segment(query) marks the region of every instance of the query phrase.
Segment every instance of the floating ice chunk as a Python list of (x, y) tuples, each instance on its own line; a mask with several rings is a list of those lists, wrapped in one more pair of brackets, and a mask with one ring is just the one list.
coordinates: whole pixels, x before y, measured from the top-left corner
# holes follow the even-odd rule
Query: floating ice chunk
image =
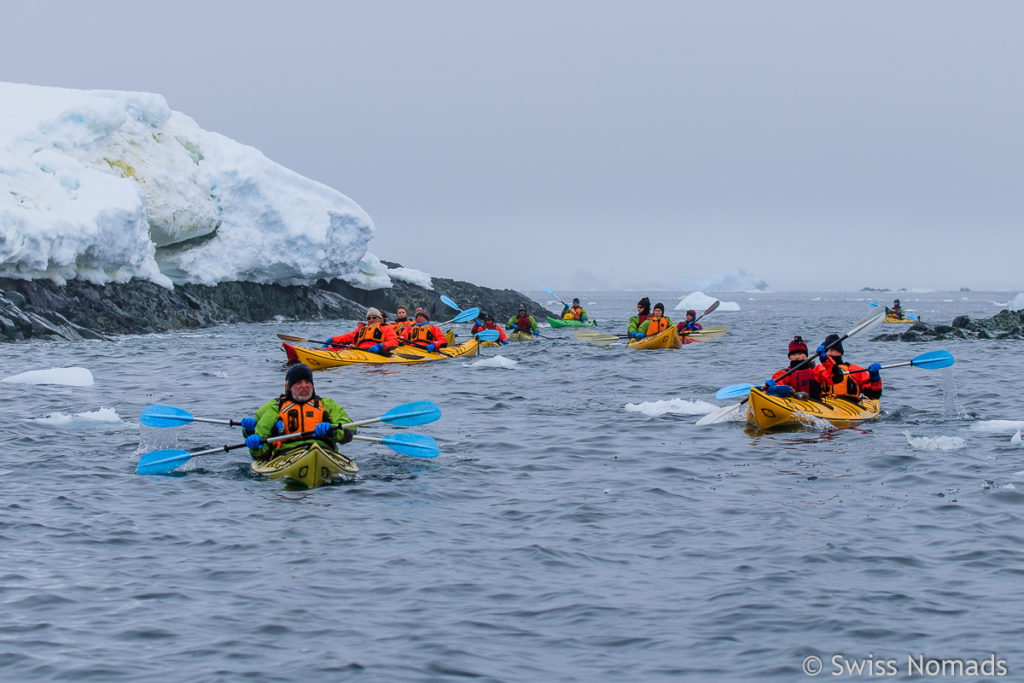
[(70, 367), (66, 368), (53, 368), (46, 370), (34, 370), (3, 378), (0, 382), (24, 384), (54, 384), (72, 386), (92, 386), (94, 382), (93, 375), (88, 369), (79, 367)]

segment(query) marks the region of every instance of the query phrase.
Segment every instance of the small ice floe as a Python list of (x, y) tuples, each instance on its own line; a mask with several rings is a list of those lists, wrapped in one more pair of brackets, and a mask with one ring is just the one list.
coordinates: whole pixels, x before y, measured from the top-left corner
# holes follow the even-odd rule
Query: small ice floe
[(635, 404), (631, 403), (625, 404), (624, 409), (628, 412), (635, 412), (644, 414), (651, 417), (657, 417), (668, 413), (686, 415), (705, 415), (719, 409), (720, 406), (700, 400), (672, 399)]
[(127, 425), (113, 408), (101, 408), (94, 411), (70, 414), (55, 412), (41, 418), (31, 418), (27, 421), (35, 422), (56, 428), (63, 428), (87, 426), (91, 424), (96, 426), (116, 424)]
[(1019, 432), (1024, 428), (1024, 421), (1010, 420), (987, 420), (977, 422), (970, 424), (969, 430), (989, 434), (1011, 434), (1016, 431)]
[(912, 449), (916, 451), (951, 451), (960, 449), (966, 447), (966, 440), (960, 437), (941, 436), (937, 437), (913, 437), (908, 430), (903, 432)]
[(518, 364), (516, 361), (499, 355), (482, 359), (469, 364), (470, 367), (477, 367), (490, 368), (495, 367), (508, 369), (515, 368)]
[(1010, 442), (1011, 445), (1017, 447), (1021, 447), (1022, 443), (1022, 434), (1021, 429), (1018, 429), (1015, 434), (1011, 437)]
[(24, 384), (54, 384), (72, 386), (92, 386), (94, 382), (93, 375), (88, 369), (79, 367), (70, 367), (66, 368), (51, 368), (47, 370), (32, 370), (1, 379), (0, 382)]

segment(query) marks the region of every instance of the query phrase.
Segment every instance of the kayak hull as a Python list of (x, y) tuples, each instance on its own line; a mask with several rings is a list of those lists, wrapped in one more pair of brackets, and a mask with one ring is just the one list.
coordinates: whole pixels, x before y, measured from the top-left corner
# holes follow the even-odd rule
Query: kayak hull
[(638, 340), (634, 339), (627, 344), (627, 348), (646, 350), (661, 349), (676, 349), (681, 348), (682, 342), (674, 325), (654, 335), (648, 336)]
[(315, 349), (293, 346), (286, 343), (282, 344), (290, 362), (294, 360), (305, 364), (314, 370), (348, 365), (367, 364), (414, 364), (454, 357), (473, 355), (479, 352), (479, 342), (475, 339), (471, 339), (456, 346), (443, 348), (436, 352), (431, 352), (411, 346), (401, 346), (389, 355), (383, 355), (355, 349), (342, 349), (334, 351), (327, 349)]
[(770, 396), (757, 386), (750, 390), (749, 399), (747, 403), (747, 423), (762, 429), (771, 429), (780, 427), (808, 425), (807, 416), (826, 420), (837, 428), (852, 427), (877, 418), (879, 414), (879, 401), (874, 399), (862, 399), (856, 402), (834, 397), (827, 397), (820, 401), (790, 397)]
[(532, 333), (515, 330), (507, 335), (510, 342), (516, 342), (535, 341), (536, 337)]
[(591, 327), (595, 326), (595, 323), (591, 321), (580, 321), (573, 319), (561, 319), (548, 316), (547, 319), (552, 328), (571, 327)]
[(252, 473), (273, 479), (285, 479), (310, 488), (316, 488), (339, 476), (353, 476), (359, 472), (356, 463), (342, 454), (331, 450), (316, 442), (312, 442), (286, 451), (275, 457), (265, 461), (252, 461), (251, 468)]
[(893, 316), (886, 315), (884, 319), (884, 323), (905, 324), (912, 324), (918, 322), (917, 317), (911, 318), (909, 315), (903, 318), (900, 318)]

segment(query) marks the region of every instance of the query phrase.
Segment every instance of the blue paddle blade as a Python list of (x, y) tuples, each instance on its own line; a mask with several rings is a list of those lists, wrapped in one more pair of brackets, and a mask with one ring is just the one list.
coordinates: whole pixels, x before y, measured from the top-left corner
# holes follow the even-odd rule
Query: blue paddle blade
[(499, 339), (500, 335), (498, 330), (484, 330), (475, 334), (476, 338), (481, 341), (494, 341)]
[(874, 301), (870, 301), (869, 304), (872, 307), (878, 307), (879, 305), (878, 303)]
[(144, 409), (140, 415), (140, 422), (145, 426), (162, 428), (177, 427), (192, 422), (194, 419), (193, 415), (182, 409), (173, 406), (158, 404), (153, 404)]
[(440, 300), (446, 305), (457, 311), (461, 311), (462, 310), (452, 299), (445, 295), (441, 295)]
[(431, 423), (441, 418), (441, 412), (437, 405), (429, 401), (419, 401), (405, 404), (395, 407), (382, 416), (381, 421), (397, 426), (416, 426)]
[(748, 395), (753, 385), (745, 383), (726, 386), (717, 391), (715, 397), (720, 400), (735, 398)]
[(395, 434), (383, 438), (379, 441), (401, 454), (413, 457), (424, 458), (435, 458), (439, 453), (439, 448), (436, 441), (429, 436), (417, 434)]
[(950, 352), (943, 350), (937, 350), (922, 354), (914, 358), (911, 362), (912, 366), (922, 367), (930, 369), (939, 369), (951, 366), (955, 363), (955, 359)]
[(142, 455), (139, 460), (136, 470), (138, 474), (148, 475), (169, 473), (187, 462), (192, 455), (187, 451), (176, 449), (164, 449), (149, 452)]
[(479, 315), (480, 309), (475, 307), (465, 310), (454, 317), (453, 322), (467, 322), (476, 319)]
[(552, 290), (546, 287), (542, 286), (542, 288), (545, 292), (551, 296), (556, 299), (558, 298), (553, 292)]

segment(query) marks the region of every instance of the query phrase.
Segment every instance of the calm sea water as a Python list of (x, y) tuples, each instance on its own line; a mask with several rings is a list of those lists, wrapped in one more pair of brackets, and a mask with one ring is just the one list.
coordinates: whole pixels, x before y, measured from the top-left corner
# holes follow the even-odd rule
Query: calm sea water
[[(1024, 421), (1024, 409), (1011, 381), (1024, 367), (1019, 340), (915, 344), (872, 342), (869, 335), (846, 341), (847, 358), (858, 363), (904, 361), (933, 348), (947, 348), (959, 359), (952, 370), (895, 369), (885, 372), (882, 419), (861, 430), (754, 433), (737, 422), (696, 428), (694, 421), (720, 405), (713, 392), (729, 383), (762, 381), (784, 364), (787, 341), (797, 332), (816, 345), (829, 332), (843, 333), (873, 312), (866, 294), (736, 294), (722, 296), (741, 310), (712, 313), (704, 322), (729, 326), (727, 337), (675, 351), (641, 352), (576, 342), (569, 331), (544, 329), (547, 340), (485, 350), (480, 357), (405, 368), (346, 368), (316, 374), (317, 390), (341, 402), (355, 419), (370, 418), (406, 401), (432, 399), (444, 411), (440, 422), (412, 429), (437, 438), (443, 454), (431, 462), (403, 457), (379, 445), (352, 443), (347, 451), (362, 467), (358, 480), (307, 492), (248, 476), (246, 456), (235, 452), (194, 459), (182, 475), (146, 477), (133, 472), (140, 453), (162, 447), (201, 449), (240, 441), (237, 430), (199, 423), (172, 430), (140, 428), (137, 415), (150, 403), (170, 403), (204, 417), (241, 418), (281, 390), (285, 367), (276, 332), (321, 338), (353, 325), (282, 322), (78, 343), (34, 342), (3, 346), (0, 379), (28, 370), (78, 366), (92, 370), (94, 386), (0, 384), (8, 406), (0, 465), (0, 677), (4, 680), (194, 681), (607, 680), (804, 680), (820, 657), (820, 678), (865, 678), (844, 667), (869, 666), (876, 677), (907, 678), (914, 662), (931, 674), (942, 660), (1004, 663), (1011, 680), (1024, 672), (1024, 449), (1012, 438)], [(956, 315), (991, 316), (1007, 294), (903, 293), (901, 301), (928, 321), (948, 322)], [(622, 331), (639, 294), (566, 292), (564, 299), (579, 294), (602, 330)], [(676, 295), (657, 295), (677, 318)], [(375, 425), (362, 433), (384, 435), (394, 428)]]

